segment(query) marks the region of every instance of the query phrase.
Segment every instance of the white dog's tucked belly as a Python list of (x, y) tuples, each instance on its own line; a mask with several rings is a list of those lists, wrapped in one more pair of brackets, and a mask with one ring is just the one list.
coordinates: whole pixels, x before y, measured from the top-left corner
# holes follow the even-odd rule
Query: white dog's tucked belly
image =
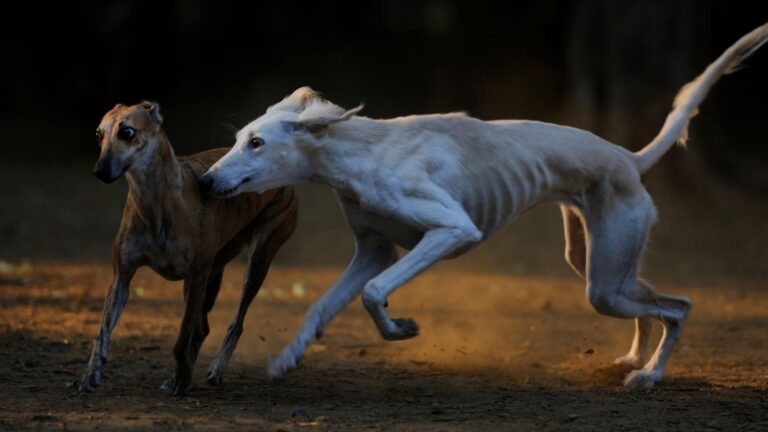
[[(438, 164), (443, 166), (430, 174), (430, 180), (450, 193), (461, 205), (486, 238), (530, 208), (546, 202), (566, 202), (573, 204), (590, 185), (602, 181), (610, 181), (614, 170), (629, 172), (636, 170), (629, 152), (582, 130), (545, 123), (525, 121), (507, 121), (485, 122), (470, 118), (454, 117), (451, 122), (460, 122), (460, 128), (434, 118), (425, 118), (420, 125), (443, 135), (443, 139), (453, 140), (454, 146), (441, 145), (441, 152), (432, 152), (441, 156), (421, 164)], [(446, 149), (453, 149), (455, 164), (445, 164)], [(416, 152), (415, 157), (422, 157), (430, 152)]]

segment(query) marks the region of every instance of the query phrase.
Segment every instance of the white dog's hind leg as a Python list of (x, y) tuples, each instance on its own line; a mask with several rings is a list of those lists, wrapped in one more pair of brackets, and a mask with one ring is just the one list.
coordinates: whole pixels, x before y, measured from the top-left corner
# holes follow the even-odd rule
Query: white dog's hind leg
[(392, 243), (378, 236), (365, 235), (359, 236), (355, 256), (339, 280), (317, 301), (308, 310), (303, 325), (293, 340), (281, 353), (278, 357), (269, 360), (268, 373), (273, 379), (283, 379), (287, 372), (294, 369), (310, 342), (321, 335), (323, 329), (335, 316), (361, 292), (366, 283), (392, 263), (397, 257), (396, 249)]
[(383, 338), (387, 340), (398, 340), (410, 338), (418, 335), (418, 325), (411, 319), (390, 319), (386, 311), (386, 298), (399, 287), (413, 278), (437, 261), (467, 243), (479, 240), (475, 233), (470, 233), (460, 228), (437, 228), (426, 232), (421, 240), (410, 252), (403, 256), (400, 260), (366, 284), (362, 296), (363, 304), (373, 319)]
[[(578, 210), (565, 205), (560, 205), (563, 218), (565, 239), (565, 259), (575, 272), (582, 278), (586, 278), (586, 234), (582, 218)], [(630, 350), (626, 355), (615, 359), (614, 364), (626, 364), (638, 368), (642, 367), (646, 360), (648, 340), (651, 329), (651, 319), (639, 316), (635, 321), (636, 330)]]
[(639, 317), (635, 319), (635, 332), (631, 347), (629, 351), (626, 355), (619, 357), (614, 360), (615, 364), (629, 365), (637, 368), (642, 367), (646, 359), (648, 342), (651, 330), (651, 319), (644, 317)]
[(654, 354), (645, 366), (628, 374), (625, 380), (625, 386), (631, 388), (650, 387), (661, 379), (668, 360), (674, 346), (677, 342), (681, 335), (685, 321), (692, 305), (691, 300), (685, 297), (671, 295), (654, 292), (655, 298), (654, 302), (666, 313), (660, 314), (663, 327), (662, 337)]
[(565, 241), (565, 257), (566, 261), (571, 267), (582, 279), (586, 279), (586, 245), (584, 224), (580, 215), (577, 210), (561, 204), (561, 210), (563, 218)]
[(642, 369), (631, 372), (625, 381), (627, 387), (651, 387), (662, 378), (666, 362), (675, 343), (679, 337), (690, 306), (689, 299), (656, 293), (649, 285), (638, 281), (636, 272), (647, 234), (654, 212), (650, 198), (646, 194), (632, 198), (632, 202), (610, 203), (610, 209), (596, 206), (594, 218), (587, 217), (588, 223), (589, 265), (587, 295), (592, 305), (601, 314), (622, 318), (655, 318), (660, 320), (664, 327), (664, 333), (656, 353)]
[[(563, 218), (565, 238), (565, 257), (567, 262), (580, 277), (586, 278), (586, 234), (583, 220), (577, 209), (561, 204), (561, 210)], [(630, 365), (638, 368), (643, 366), (646, 360), (648, 340), (651, 329), (651, 319), (639, 316), (635, 321), (635, 333), (630, 350), (626, 355), (616, 358), (613, 363)]]

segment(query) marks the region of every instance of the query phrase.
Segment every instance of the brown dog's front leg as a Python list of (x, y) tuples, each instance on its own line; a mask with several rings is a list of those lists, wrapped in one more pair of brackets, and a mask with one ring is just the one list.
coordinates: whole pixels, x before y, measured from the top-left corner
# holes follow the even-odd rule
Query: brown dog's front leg
[(102, 377), (104, 364), (106, 363), (111, 334), (115, 327), (119, 318), (125, 307), (128, 298), (130, 282), (136, 269), (117, 266), (115, 270), (113, 280), (108, 290), (104, 305), (99, 329), (88, 365), (78, 389), (82, 392), (93, 391), (99, 384)]
[(193, 343), (196, 334), (202, 334), (202, 310), (209, 273), (209, 270), (195, 275), (186, 280), (184, 288), (185, 296), (185, 310), (180, 329), (179, 335), (173, 350), (176, 366), (174, 377), (170, 380), (163, 384), (163, 388), (170, 390), (172, 395), (177, 396), (184, 395), (192, 386), (192, 373), (196, 356), (201, 344)]

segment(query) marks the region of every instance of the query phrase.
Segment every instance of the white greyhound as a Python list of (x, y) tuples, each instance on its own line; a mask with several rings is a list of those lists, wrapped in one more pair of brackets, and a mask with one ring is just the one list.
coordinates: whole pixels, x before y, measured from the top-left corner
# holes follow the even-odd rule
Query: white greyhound
[[(659, 381), (692, 304), (688, 298), (660, 293), (638, 278), (638, 266), (656, 210), (640, 179), (677, 141), (684, 145), (689, 121), (714, 83), (723, 75), (738, 69), (740, 62), (768, 40), (768, 23), (741, 38), (677, 95), (673, 109), (655, 140), (635, 154), (580, 129), (532, 121), (482, 121), (459, 113), (411, 116), (382, 120), (356, 116), (363, 106), (345, 111), (306, 87), (300, 88), (237, 133), (235, 146), (201, 178), (201, 188), (221, 197), (248, 191), (262, 191), (300, 182), (322, 183), (333, 188), (356, 239), (356, 254), (341, 278), (309, 310), (297, 337), (269, 365), (269, 375), (278, 379), (294, 368), (308, 345), (347, 304), (362, 292), (362, 302), (385, 340), (410, 339), (418, 334), (418, 327), (412, 319), (389, 319), (386, 297), (437, 261), (462, 254), (535, 205), (552, 202), (561, 204), (565, 230), (566, 260), (587, 283), (587, 299), (599, 313), (620, 318), (635, 318), (636, 331), (629, 353), (615, 361), (637, 367), (624, 380), (627, 387), (650, 387)], [(651, 319), (658, 319), (665, 329), (657, 349), (646, 364), (645, 358)], [(411, 251), (398, 259), (395, 244)]]

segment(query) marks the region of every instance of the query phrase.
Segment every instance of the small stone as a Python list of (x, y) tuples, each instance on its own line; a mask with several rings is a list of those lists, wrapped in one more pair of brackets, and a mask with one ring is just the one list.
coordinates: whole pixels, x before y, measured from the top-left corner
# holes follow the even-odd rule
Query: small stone
[(706, 427), (712, 429), (717, 430), (721, 430), (722, 428), (719, 423), (720, 422), (714, 421), (710, 421), (706, 423)]
[(433, 415), (440, 415), (445, 414), (445, 409), (438, 401), (432, 403), (430, 407), (431, 407), (430, 413)]
[(318, 353), (323, 352), (327, 350), (327, 346), (317, 343), (310, 345), (310, 347), (306, 350), (313, 353)]
[(584, 351), (585, 354), (589, 355), (594, 353), (594, 350), (591, 348), (589, 348)]
[(304, 419), (308, 419), (311, 417), (304, 410), (300, 408), (297, 408), (293, 410), (292, 414), (292, 418)]

